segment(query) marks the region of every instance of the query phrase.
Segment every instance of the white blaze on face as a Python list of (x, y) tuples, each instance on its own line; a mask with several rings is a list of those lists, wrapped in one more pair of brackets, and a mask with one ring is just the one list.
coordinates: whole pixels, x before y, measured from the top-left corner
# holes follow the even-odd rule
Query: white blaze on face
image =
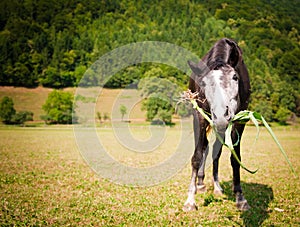
[(218, 117), (224, 114), (225, 107), (224, 102), (225, 104), (225, 96), (224, 91), (221, 87), (221, 78), (222, 74), (223, 74), (221, 70), (213, 70), (209, 77), (205, 77), (206, 81), (204, 81), (206, 84), (205, 94), (210, 104), (214, 114)]
[(204, 87), (206, 97), (211, 109), (212, 119), (218, 128), (218, 126), (222, 128), (227, 126), (228, 122), (233, 116), (237, 109), (237, 100), (236, 100), (238, 92), (238, 80), (233, 79), (235, 72), (234, 70), (229, 70), (225, 76), (224, 70), (213, 70), (202, 80), (205, 84), (205, 89)]

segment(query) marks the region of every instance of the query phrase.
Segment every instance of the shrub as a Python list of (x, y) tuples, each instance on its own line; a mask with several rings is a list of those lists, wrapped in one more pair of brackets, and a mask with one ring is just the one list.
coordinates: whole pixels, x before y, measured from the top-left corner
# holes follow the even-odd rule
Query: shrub
[(72, 118), (75, 113), (73, 109), (73, 102), (74, 98), (72, 94), (68, 92), (53, 90), (48, 96), (48, 97), (45, 103), (42, 107), (43, 109), (46, 113), (46, 115), (41, 116), (41, 119), (45, 121), (46, 123), (51, 124), (68, 124), (72, 123), (72, 119), (76, 118)]
[(33, 113), (29, 111), (19, 111), (21, 112), (17, 112), (16, 114), (12, 116), (11, 123), (14, 124), (22, 125), (27, 121), (32, 121), (33, 119)]
[(127, 109), (125, 105), (124, 107), (123, 103), (120, 107), (120, 111), (122, 118), (122, 122), (124, 117), (124, 116), (127, 112)]
[(285, 125), (287, 124), (287, 120), (291, 115), (291, 111), (283, 107), (280, 107), (276, 113), (275, 115), (275, 119), (280, 123), (278, 124)]
[(0, 117), (3, 123), (8, 124), (15, 124), (22, 125), (27, 121), (32, 121), (33, 119), (33, 113), (29, 111), (24, 111), (16, 112), (16, 110), (14, 108), (14, 104), (12, 98), (5, 96), (2, 100), (0, 104)]
[(179, 94), (179, 87), (174, 83), (167, 79), (155, 77), (148, 77), (150, 78), (145, 78), (139, 82), (138, 87), (140, 89), (141, 95), (145, 99), (142, 104), (142, 110), (147, 110), (147, 120), (149, 121), (158, 120), (162, 121), (167, 124), (170, 124), (172, 121), (172, 114), (174, 113), (175, 99), (177, 94)]
[(5, 96), (2, 100), (0, 104), (0, 117), (3, 123), (7, 124), (11, 124), (12, 117), (16, 114), (16, 110), (14, 108), (14, 104), (12, 98)]

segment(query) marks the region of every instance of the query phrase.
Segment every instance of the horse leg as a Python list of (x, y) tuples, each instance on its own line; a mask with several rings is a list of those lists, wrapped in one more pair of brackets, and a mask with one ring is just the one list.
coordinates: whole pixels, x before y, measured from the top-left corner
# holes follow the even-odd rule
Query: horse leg
[[(219, 182), (218, 174), (219, 166), (219, 159), (221, 155), (222, 149), (222, 144), (219, 139), (218, 139), (214, 137), (215, 141), (211, 140), (209, 144), (209, 148), (212, 149), (213, 170), (213, 174), (214, 190), (214, 194), (218, 195), (222, 195), (223, 194), (223, 190), (220, 185)], [(218, 132), (219, 136), (224, 140), (225, 136), (225, 133), (223, 132)]]
[(184, 211), (189, 211), (196, 210), (198, 209), (195, 202), (195, 195), (197, 191), (196, 185), (197, 173), (199, 168), (196, 163), (193, 163), (192, 161), (192, 173), (191, 180), (188, 191), (188, 197), (184, 205), (183, 210)]
[(204, 183), (205, 173), (205, 168), (206, 158), (208, 153), (208, 149), (206, 149), (204, 153), (203, 151), (202, 158), (200, 168), (199, 168), (197, 176), (198, 178), (197, 188), (197, 192), (201, 193), (205, 193), (206, 191), (206, 187)]
[[(195, 150), (194, 154), (192, 158), (192, 173), (191, 180), (188, 191), (188, 197), (184, 205), (183, 209), (184, 211), (188, 211), (197, 210), (198, 209), (195, 202), (195, 195), (197, 191), (201, 191), (205, 190), (205, 186), (203, 182), (204, 178), (204, 169), (205, 157), (199, 146), (197, 146)], [(198, 176), (200, 168), (202, 173), (201, 177)], [(200, 178), (200, 183), (199, 181), (197, 185), (197, 176), (199, 180)]]
[(188, 197), (184, 205), (183, 209), (184, 211), (188, 211), (197, 210), (197, 207), (195, 201), (195, 195), (197, 192), (197, 177), (199, 173), (199, 169), (201, 165), (201, 174), (203, 171), (203, 176), (200, 177), (200, 186), (198, 186), (198, 188), (203, 186), (204, 172), (203, 164), (204, 158), (203, 160), (205, 147), (206, 145), (207, 147), (206, 130), (207, 123), (202, 123), (200, 126), (200, 120), (203, 118), (194, 112), (194, 129), (195, 149), (194, 154), (191, 161), (192, 165), (192, 173), (191, 180), (188, 191)]
[[(239, 164), (233, 155), (232, 154), (230, 158), (233, 171), (233, 192), (235, 193), (236, 199), (236, 205), (239, 210), (244, 211), (250, 209), (250, 207), (247, 201), (244, 197), (240, 183), (240, 166)], [(242, 134), (244, 129), (245, 125), (239, 124), (235, 124), (232, 131), (232, 140), (235, 144), (238, 138), (238, 134), (241, 137)], [(240, 148), (240, 141), (235, 147), (235, 151), (240, 161), (241, 161)]]
[(214, 190), (214, 194), (219, 195), (223, 195), (223, 190), (219, 183), (219, 179), (218, 174), (219, 170), (218, 166), (219, 168), (219, 160), (222, 150), (222, 145), (216, 157), (213, 157), (213, 174)]

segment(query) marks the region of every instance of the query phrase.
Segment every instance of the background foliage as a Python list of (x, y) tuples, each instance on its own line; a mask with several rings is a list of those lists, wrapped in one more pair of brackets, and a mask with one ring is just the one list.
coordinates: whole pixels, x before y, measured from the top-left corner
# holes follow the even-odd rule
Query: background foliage
[(157, 122), (171, 123), (172, 119), (172, 115), (174, 112), (174, 99), (179, 92), (180, 91), (177, 85), (164, 78), (155, 77), (153, 76), (142, 79), (137, 86), (140, 90), (141, 95), (144, 99), (142, 109), (147, 111), (147, 120), (150, 121), (156, 120)]
[[(45, 103), (42, 107), (43, 109), (46, 113), (47, 114), (40, 117), (47, 123), (52, 124), (69, 124), (73, 122), (74, 123), (76, 122), (76, 118), (75, 113), (73, 107), (73, 103), (74, 97), (72, 93), (63, 91), (53, 90), (48, 96), (48, 97)], [(73, 119), (72, 121), (72, 117), (73, 115)]]
[[(0, 85), (34, 87), (40, 85), (57, 88), (76, 86), (87, 68), (97, 59), (104, 54), (113, 49), (129, 43), (148, 40), (155, 41), (165, 41), (179, 45), (192, 51), (200, 57), (204, 55), (215, 41), (222, 37), (231, 37), (238, 41), (244, 52), (244, 57), (250, 73), (252, 86), (252, 92), (251, 109), (263, 113), (268, 120), (282, 121), (292, 113), (300, 115), (299, 75), (300, 59), (300, 2), (284, 0), (226, 1), (216, 0), (194, 1), (133, 1), (63, 0), (59, 1), (53, 0), (0, 1)], [(187, 87), (188, 76), (170, 67), (150, 64), (142, 64), (124, 69), (112, 78), (105, 86), (110, 87), (124, 87), (137, 81), (156, 70), (161, 71), (160, 75), (171, 78), (182, 87)], [(87, 85), (99, 83), (92, 80), (83, 82)]]
[(13, 99), (7, 96), (4, 96), (1, 101), (0, 104), (0, 120), (5, 124), (10, 124), (25, 125), (23, 124), (27, 121), (32, 121), (33, 119), (33, 112), (29, 111), (24, 111), (16, 112), (14, 105)]

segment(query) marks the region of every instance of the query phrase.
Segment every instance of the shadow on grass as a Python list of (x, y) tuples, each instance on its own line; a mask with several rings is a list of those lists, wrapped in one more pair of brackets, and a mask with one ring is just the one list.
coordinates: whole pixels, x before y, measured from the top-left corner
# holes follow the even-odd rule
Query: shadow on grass
[[(240, 217), (242, 218), (245, 226), (260, 226), (269, 216), (269, 204), (273, 199), (273, 192), (272, 188), (267, 185), (254, 183), (250, 183), (242, 182), (241, 184), (243, 189), (243, 193), (248, 202), (251, 207), (251, 209), (247, 211), (241, 213)], [(232, 181), (227, 182), (223, 182), (222, 185), (224, 192), (228, 199), (235, 202), (235, 196), (232, 191)]]

